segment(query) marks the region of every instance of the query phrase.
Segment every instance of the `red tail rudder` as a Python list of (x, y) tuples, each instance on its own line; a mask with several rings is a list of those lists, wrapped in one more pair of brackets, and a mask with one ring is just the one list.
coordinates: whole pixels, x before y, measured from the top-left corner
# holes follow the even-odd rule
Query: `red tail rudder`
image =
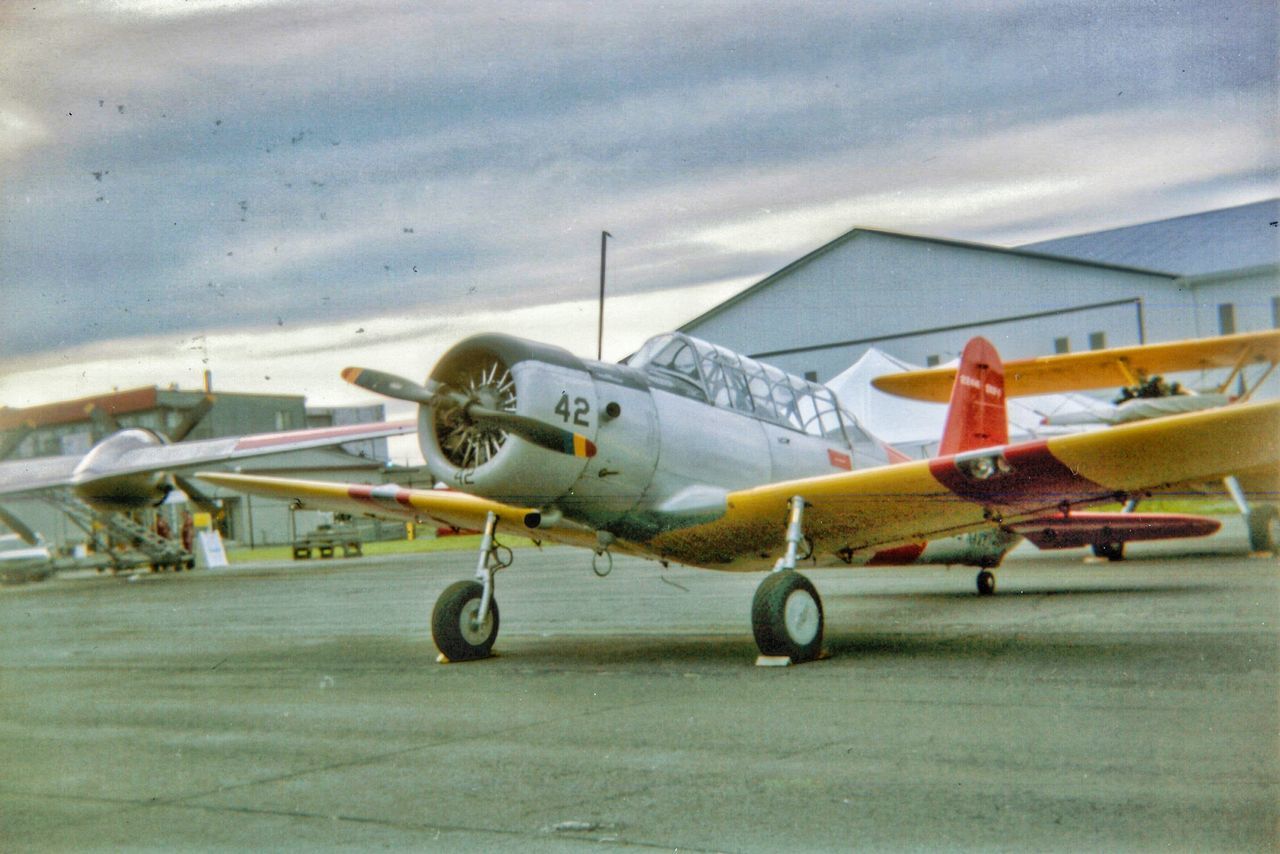
[(1008, 425), (1005, 404), (1003, 366), (995, 347), (983, 337), (975, 337), (966, 344), (962, 354), (950, 400), (946, 423), (939, 449), (939, 455), (947, 455), (1008, 443)]

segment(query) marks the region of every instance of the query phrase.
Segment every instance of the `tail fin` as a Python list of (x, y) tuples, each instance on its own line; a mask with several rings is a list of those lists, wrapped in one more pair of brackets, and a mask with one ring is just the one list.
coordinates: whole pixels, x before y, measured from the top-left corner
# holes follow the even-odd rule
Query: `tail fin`
[(1003, 366), (995, 347), (983, 337), (975, 337), (968, 342), (963, 351), (953, 387), (945, 426), (938, 455), (946, 455), (987, 447), (1008, 444), (1008, 426), (1005, 404)]

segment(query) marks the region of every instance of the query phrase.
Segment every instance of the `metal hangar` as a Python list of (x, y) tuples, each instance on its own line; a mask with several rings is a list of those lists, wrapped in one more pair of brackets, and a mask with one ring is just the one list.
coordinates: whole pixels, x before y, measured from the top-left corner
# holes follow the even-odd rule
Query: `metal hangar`
[(682, 326), (681, 330), (813, 378), (826, 380), (848, 367), (872, 346), (912, 363), (930, 365), (953, 359), (972, 335), (986, 335), (1007, 358), (1260, 330), (1280, 326), (1280, 199), (1013, 248), (855, 227)]

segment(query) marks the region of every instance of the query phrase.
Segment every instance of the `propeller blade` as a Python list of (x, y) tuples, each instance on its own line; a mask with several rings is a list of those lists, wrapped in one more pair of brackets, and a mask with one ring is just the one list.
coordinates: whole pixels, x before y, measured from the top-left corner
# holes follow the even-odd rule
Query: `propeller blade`
[(215, 515), (219, 509), (218, 505), (190, 479), (181, 475), (174, 474), (173, 479), (178, 486), (188, 497), (191, 502), (202, 511)]
[(472, 404), (464, 408), (467, 417), (475, 421), (486, 421), (543, 448), (573, 456), (590, 458), (596, 455), (597, 449), (593, 442), (583, 436), (540, 421), (532, 418), (503, 410), (497, 410)]
[(12, 455), (26, 438), (36, 429), (33, 422), (25, 422), (16, 428), (8, 432), (0, 443), (0, 460), (6, 459)]
[(122, 427), (110, 412), (95, 403), (91, 403), (86, 406), (84, 411), (101, 434), (106, 435), (119, 431)]
[(0, 522), (3, 522), (11, 531), (19, 536), (23, 540), (30, 545), (37, 545), (39, 541), (38, 535), (28, 526), (1, 506), (0, 508)]
[(195, 406), (188, 410), (184, 418), (169, 434), (170, 442), (178, 443), (186, 439), (189, 435), (211, 410), (214, 404), (214, 397), (206, 394)]
[(596, 446), (584, 436), (513, 412), (486, 407), (470, 400), (460, 392), (449, 390), (440, 382), (430, 381), (425, 385), (375, 369), (348, 367), (341, 372), (342, 378), (355, 385), (392, 398), (432, 406), (448, 401), (459, 407), (468, 419), (490, 423), (541, 447), (557, 452), (580, 457), (593, 457), (596, 453)]
[(386, 372), (365, 368), (347, 367), (341, 373), (342, 378), (355, 385), (391, 398), (429, 405), (435, 403), (434, 399), (439, 390), (439, 384), (433, 382), (425, 386), (412, 381)]

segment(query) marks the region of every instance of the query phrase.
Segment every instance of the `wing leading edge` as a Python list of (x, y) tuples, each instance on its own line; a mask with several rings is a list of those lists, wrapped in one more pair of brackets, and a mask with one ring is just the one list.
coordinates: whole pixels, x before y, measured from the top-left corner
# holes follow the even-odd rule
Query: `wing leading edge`
[(318, 481), (216, 472), (199, 472), (195, 476), (201, 480), (230, 490), (289, 501), (298, 509), (319, 510), (419, 522), (431, 521), (442, 525), (463, 529), (483, 529), (488, 512), (498, 516), (498, 531), (509, 535), (548, 539), (560, 543), (591, 548), (598, 544), (594, 532), (565, 522), (532, 531), (524, 521), (536, 508), (523, 508), (451, 490), (405, 488), (395, 484), (375, 485)]
[[(202, 465), (413, 433), (417, 427), (415, 419), (359, 424), (162, 444), (158, 438), (155, 444), (134, 446), (114, 457), (108, 466), (86, 468), (84, 463), (93, 455), (22, 459), (0, 463), (0, 495), (16, 495), (54, 488), (75, 486), (95, 480), (153, 471), (184, 471)], [(112, 440), (108, 437), (96, 448)]]

